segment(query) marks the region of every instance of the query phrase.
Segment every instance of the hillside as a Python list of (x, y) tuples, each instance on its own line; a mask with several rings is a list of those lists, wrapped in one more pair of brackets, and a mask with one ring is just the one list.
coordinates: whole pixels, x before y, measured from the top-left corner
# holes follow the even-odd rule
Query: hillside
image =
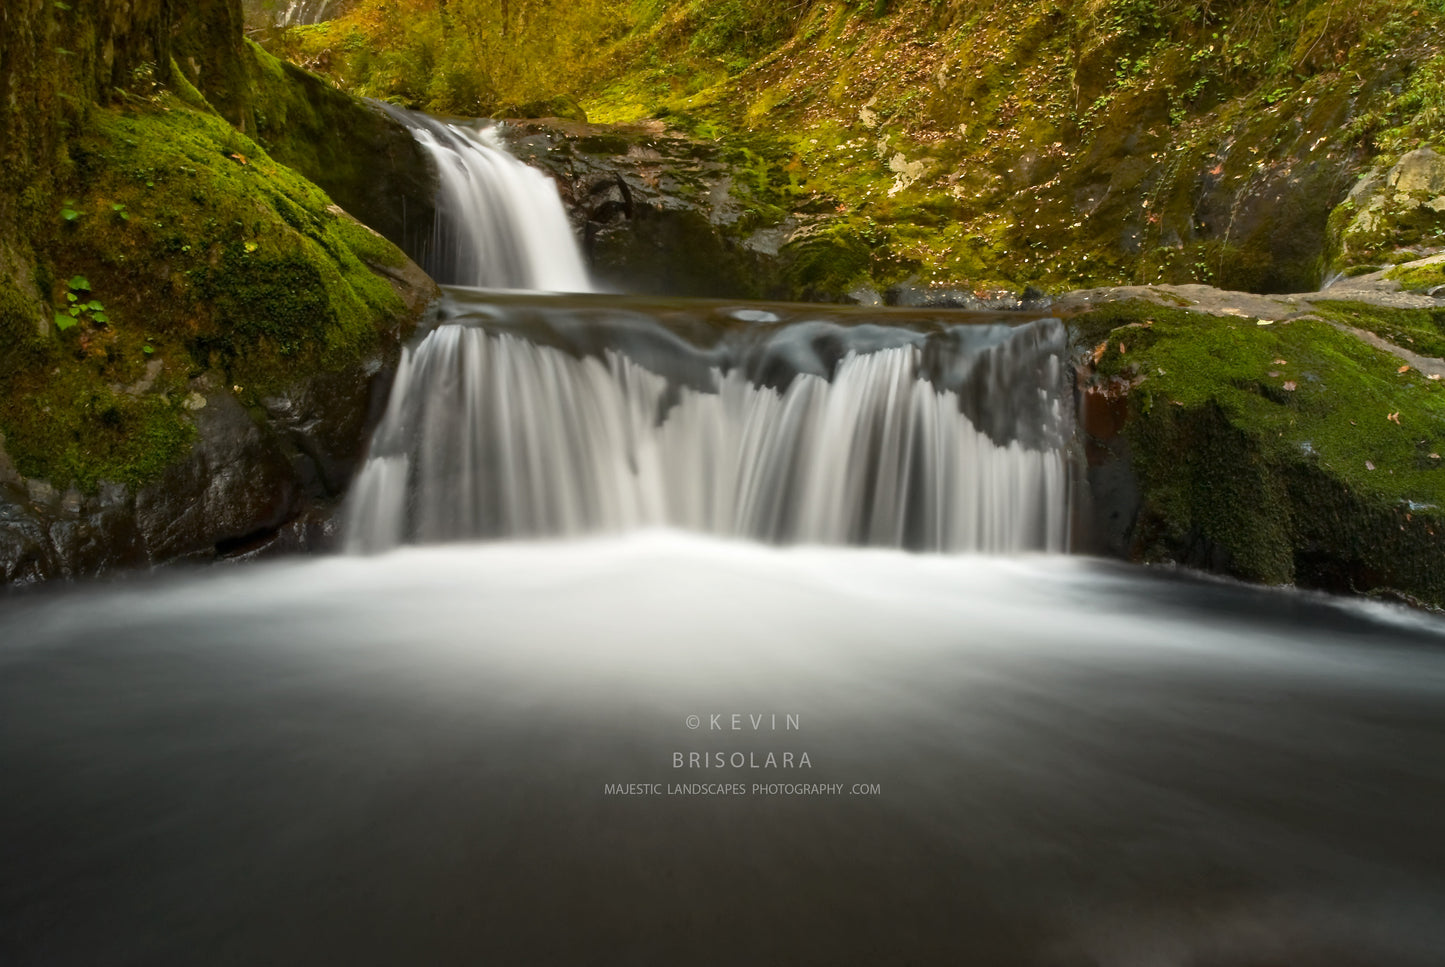
[(1361, 197), (1340, 208), (1365, 173), (1387, 169), (1412, 150), (1441, 144), (1445, 3), (1248, 0), (1241, 2), (886, 0), (882, 2), (518, 2), (498, 8), (468, 0), (363, 0), (337, 21), (273, 35), (274, 47), (357, 92), (443, 113), (512, 115), (567, 114), (609, 124), (659, 119), (671, 130), (719, 145), (735, 169), (734, 189), (759, 225), (782, 225), (805, 286), (825, 296), (868, 282), (880, 289), (904, 280), (977, 289), (1200, 282), (1260, 292), (1311, 291), (1330, 275), (1433, 253), (1445, 237), (1445, 215), (1393, 194), (1381, 202), (1390, 217), (1350, 227)]

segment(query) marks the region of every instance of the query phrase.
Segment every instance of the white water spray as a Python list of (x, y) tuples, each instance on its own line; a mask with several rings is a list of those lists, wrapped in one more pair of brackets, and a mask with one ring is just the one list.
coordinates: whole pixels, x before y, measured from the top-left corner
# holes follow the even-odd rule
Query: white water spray
[(405, 124), (436, 163), (439, 181), (434, 232), (423, 266), (441, 283), (475, 287), (560, 292), (590, 292), (592, 288), (579, 247), (553, 181), (545, 174), (511, 157), (493, 128), (477, 129), (459, 124), (449, 124), (415, 113), (391, 109), (391, 113)]
[[(661, 526), (782, 543), (852, 544), (957, 551), (1066, 550), (1068, 535), (1068, 474), (1062, 446), (1032, 448), (1018, 442), (995, 443), (961, 412), (958, 393), (939, 389), (921, 375), (922, 349), (910, 345), (842, 356), (831, 379), (798, 373), (780, 390), (753, 384), (738, 370), (711, 369), (703, 387), (676, 383), (615, 351), (580, 357), (514, 336), (465, 325), (442, 326), (406, 355), (345, 517), (349, 550), (379, 550), (403, 543), (475, 538), (568, 535)], [(1041, 409), (1052, 423), (1039, 436), (1058, 441), (1064, 416), (1057, 396)]]

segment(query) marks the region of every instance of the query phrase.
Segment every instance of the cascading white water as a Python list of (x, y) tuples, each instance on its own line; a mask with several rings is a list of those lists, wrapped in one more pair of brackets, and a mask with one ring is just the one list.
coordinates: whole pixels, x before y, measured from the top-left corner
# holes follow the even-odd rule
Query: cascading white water
[(289, 0), (283, 8), (278, 8), (274, 20), (278, 26), (285, 27), (311, 25), (324, 22), (333, 11), (333, 0)]
[[(783, 543), (844, 543), (940, 550), (1065, 550), (1069, 532), (1060, 323), (955, 327), (975, 335), (932, 335), (871, 324), (841, 326), (812, 317), (777, 331), (762, 365), (748, 367), (749, 342), (781, 317), (760, 308), (737, 310), (702, 325), (731, 344), (700, 348), (661, 323), (691, 311), (674, 304), (611, 329), (594, 319), (553, 345), (516, 335), (508, 327), (506, 300), (490, 298), (470, 307), (471, 317), (440, 327), (404, 356), (388, 406), (345, 511), (346, 544), (353, 551), (374, 551), (405, 543), (521, 536), (553, 536), (663, 526)], [(439, 181), (434, 238), (422, 262), (441, 282), (481, 288), (584, 292), (591, 286), (554, 183), (509, 155), (494, 133), (383, 106), (409, 127), (437, 164)], [(457, 292), (447, 311), (468, 311)], [(739, 321), (755, 326), (752, 337), (735, 332)], [(1041, 343), (1038, 326), (1053, 326)]]
[[(738, 368), (710, 367), (701, 381), (669, 379), (613, 349), (582, 356), (476, 326), (446, 324), (406, 353), (368, 461), (355, 485), (345, 522), (348, 549), (367, 552), (405, 543), (488, 537), (563, 535), (663, 526), (783, 543), (844, 543), (959, 551), (1066, 550), (1068, 538), (1068, 481), (1057, 354), (1041, 354), (1046, 375), (1034, 409), (1046, 425), (1032, 428), (1039, 445), (993, 440), (962, 412), (960, 395), (925, 378), (922, 346), (908, 344), (843, 354), (830, 378), (799, 371), (780, 389), (754, 383)], [(974, 369), (982, 380), (993, 371), (987, 355), (1009, 350), (1009, 340), (979, 352)]]
[(464, 125), (444, 123), (417, 113), (391, 108), (390, 112), (410, 128), (415, 139), (435, 160), (439, 183), (433, 239), (421, 260), (432, 277), (445, 284), (490, 288), (562, 292), (588, 292), (593, 291), (582, 256), (553, 180), (509, 155), (493, 128), (475, 129)]

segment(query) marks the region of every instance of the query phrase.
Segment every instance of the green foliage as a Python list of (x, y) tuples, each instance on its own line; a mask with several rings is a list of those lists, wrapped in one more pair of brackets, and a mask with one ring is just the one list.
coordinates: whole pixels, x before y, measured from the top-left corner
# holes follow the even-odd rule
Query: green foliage
[(102, 303), (95, 299), (87, 299), (92, 287), (84, 276), (76, 275), (69, 281), (65, 297), (69, 307), (55, 313), (54, 321), (57, 329), (64, 332), (85, 321), (95, 327), (105, 327), (109, 322), (109, 318)]
[(451, 0), (444, 5), (426, 0), (361, 0), (342, 18), (328, 23), (285, 31), (270, 42), (274, 50), (293, 61), (318, 70), (356, 93), (438, 113), (476, 116), (525, 114), (529, 105), (549, 105), (583, 87), (600, 54), (622, 35), (634, 11), (628, 0)]
[(74, 210), (109, 211), (116, 217), (76, 219), (57, 239), (52, 258), (57, 282), (45, 281), (44, 299), (58, 305), (48, 339), (37, 334), (37, 313), (6, 285), (0, 295), (0, 430), (20, 472), (61, 485), (148, 481), (184, 452), (194, 432), (183, 402), (190, 379), (210, 371), (255, 395), (286, 384), (301, 374), (348, 366), (377, 344), (380, 330), (397, 323), (405, 309), (392, 287), (367, 264), (398, 264), (403, 257), (388, 243), (335, 209), (328, 197), (214, 114), (161, 94), (154, 103), (132, 110), (91, 110), (88, 128), (70, 141), (75, 178), (67, 188)]
[[(461, 0), (448, 0), (445, 15), (434, 0), (364, 0), (340, 21), (295, 34), (290, 53), (356, 90), (446, 112), (533, 113), (552, 96), (576, 96), (593, 121), (638, 122), (659, 119), (722, 145), (736, 165), (735, 193), (752, 226), (786, 214), (886, 227), (889, 249), (869, 262), (879, 284), (912, 264), (925, 278), (982, 288), (1197, 281), (1264, 292), (1311, 289), (1325, 276), (1328, 216), (1360, 164), (1441, 140), (1445, 97), (1445, 10), (1393, 0), (1067, 0), (1061, 2), (954, 0), (644, 0), (514, 0), (479, 12)], [(904, 217), (924, 209), (943, 216), (938, 230), (920, 231)], [(1402, 225), (1398, 245), (1429, 244), (1410, 224)]]

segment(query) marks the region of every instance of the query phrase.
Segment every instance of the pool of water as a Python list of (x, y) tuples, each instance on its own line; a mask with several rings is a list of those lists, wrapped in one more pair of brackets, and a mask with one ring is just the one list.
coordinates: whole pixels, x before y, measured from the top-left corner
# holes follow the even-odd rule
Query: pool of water
[(936, 556), (885, 550), (762, 546), (662, 531), (591, 540), (414, 547), (379, 555), (256, 565), (14, 596), (0, 604), (0, 964), (938, 963), (1046, 965), (1438, 965), (1445, 920), (1445, 623), (1413, 612), (1058, 556)]

